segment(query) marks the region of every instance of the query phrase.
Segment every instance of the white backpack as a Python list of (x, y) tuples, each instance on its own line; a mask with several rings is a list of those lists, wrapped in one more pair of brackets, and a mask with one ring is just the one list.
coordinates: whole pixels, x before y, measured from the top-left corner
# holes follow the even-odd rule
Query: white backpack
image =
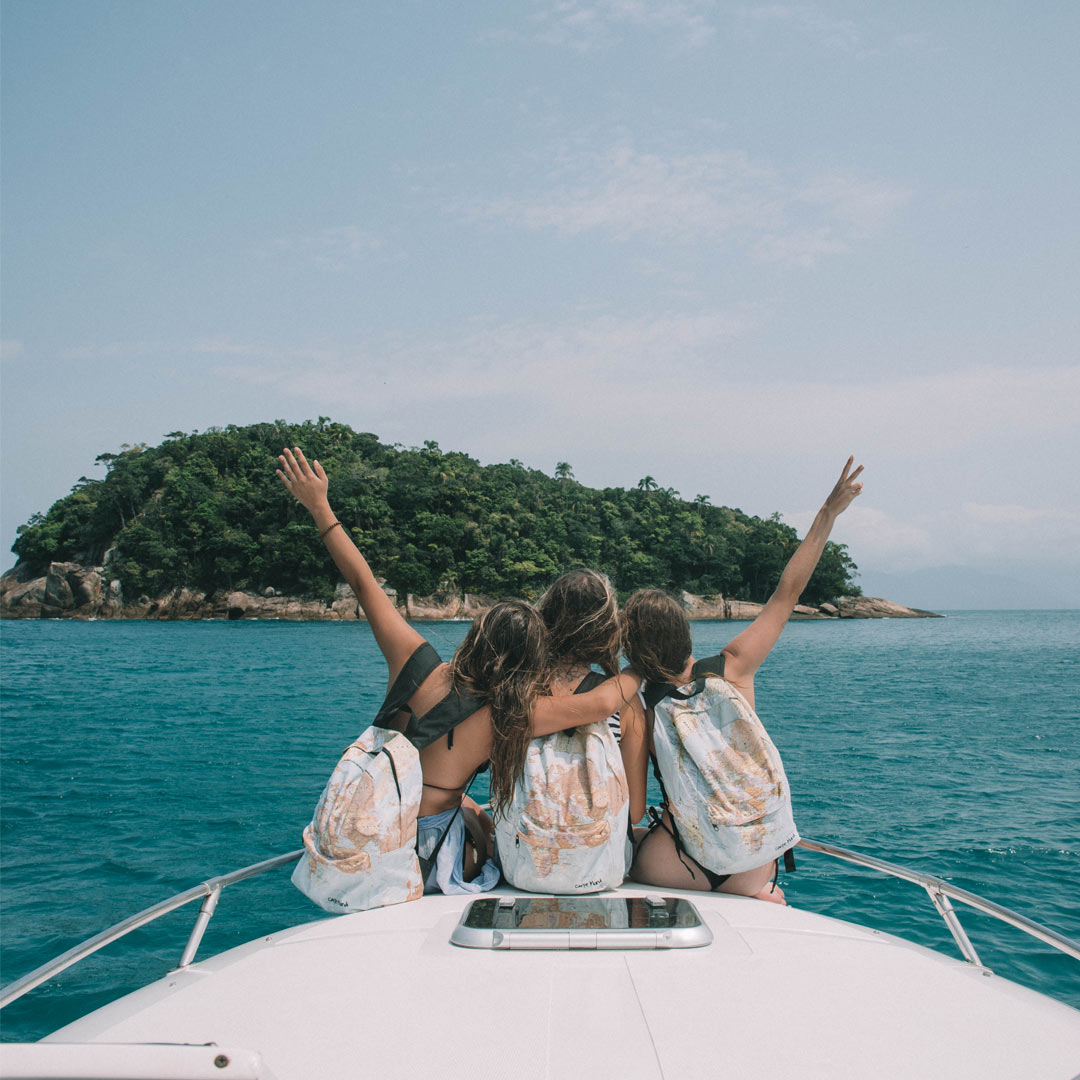
[(722, 678), (723, 656), (696, 662), (694, 682), (678, 689), (671, 687), (649, 688), (644, 697), (654, 710), (653, 739), (654, 758), (664, 797), (676, 829), (676, 843), (701, 866), (717, 874), (733, 874), (759, 867), (785, 854), (800, 841), (792, 815), (790, 790), (780, 756), (755, 712), (736, 688)]
[[(419, 898), (449, 826), (427, 859), (419, 860), (416, 849), (417, 818), (422, 792), (422, 774), (418, 751), (443, 736), (484, 704), (483, 698), (453, 691), (422, 717), (412, 715), (407, 700), (442, 662), (433, 647), (425, 642), (415, 651), (399, 673), (373, 723), (345, 751), (334, 770), (303, 833), (305, 853), (294, 869), (291, 881), (326, 912), (342, 913), (403, 902)], [(402, 711), (411, 713), (404, 735), (387, 727)]]
[(415, 846), (417, 816), (422, 790), (422, 775), (417, 750), (400, 732), (372, 726), (347, 748), (328, 781), (309, 824), (303, 831), (304, 854), (293, 873), (291, 881), (324, 910), (340, 913), (393, 904), (419, 898), (425, 891)]
[(531, 740), (522, 776), (515, 788), (513, 801), (507, 813), (496, 818), (495, 838), (504, 877), (512, 885), (525, 891), (572, 895), (594, 892), (620, 885), (629, 867), (631, 845), (628, 836), (628, 788), (618, 744), (606, 720)]

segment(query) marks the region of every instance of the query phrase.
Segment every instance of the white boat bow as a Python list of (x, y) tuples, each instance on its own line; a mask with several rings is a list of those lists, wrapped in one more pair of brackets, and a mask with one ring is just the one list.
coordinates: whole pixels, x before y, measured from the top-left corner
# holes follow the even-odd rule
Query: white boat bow
[[(205, 1076), (292, 1080), (362, 1077), (671, 1078), (754, 1075), (772, 1067), (786, 1077), (1071, 1078), (1080, 1070), (1080, 1011), (994, 974), (975, 960), (961, 961), (875, 929), (788, 907), (723, 894), (662, 891), (690, 898), (713, 934), (711, 945), (685, 949), (520, 951), (458, 948), (449, 939), (472, 897), (435, 895), (394, 907), (317, 919), (191, 964), (62, 1028), (37, 1044), (5, 1044), (2, 1077), (200, 1078)], [(1007, 911), (1058, 948), (1080, 958), (1078, 945)], [(659, 891), (626, 885), (608, 896), (643, 897)], [(930, 891), (935, 878), (892, 867)], [(845, 851), (841, 856), (882, 868), (890, 865)], [(216, 903), (215, 879), (199, 887)], [(973, 896), (942, 883), (956, 899)], [(502, 887), (492, 895), (527, 895)], [(842, 851), (807, 842), (827, 854)]]

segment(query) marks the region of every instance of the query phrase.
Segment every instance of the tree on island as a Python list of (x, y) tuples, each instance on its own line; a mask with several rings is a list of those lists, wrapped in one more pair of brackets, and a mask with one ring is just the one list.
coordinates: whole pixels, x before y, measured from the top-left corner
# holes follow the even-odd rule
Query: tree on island
[[(52, 560), (107, 566), (128, 597), (155, 596), (181, 585), (206, 590), (263, 590), (329, 599), (339, 579), (308, 519), (277, 483), (273, 465), (282, 446), (298, 445), (326, 467), (339, 516), (373, 568), (401, 597), (438, 591), (533, 598), (563, 569), (584, 564), (608, 573), (621, 594), (646, 585), (764, 602), (799, 539), (777, 514), (763, 519), (695, 497), (691, 503), (646, 475), (634, 489), (591, 489), (575, 481), (569, 463), (558, 463), (553, 477), (513, 461), (487, 466), (429, 440), (417, 449), (381, 443), (376, 436), (321, 417), (296, 425), (282, 421), (189, 433), (170, 432), (158, 447), (125, 445), (96, 459), (107, 469), (103, 479), (80, 478), (71, 493), (19, 528), (13, 550), (27, 569), (42, 573)], [(829, 543), (802, 599), (811, 605), (860, 592), (852, 581), (857, 568), (843, 544)]]

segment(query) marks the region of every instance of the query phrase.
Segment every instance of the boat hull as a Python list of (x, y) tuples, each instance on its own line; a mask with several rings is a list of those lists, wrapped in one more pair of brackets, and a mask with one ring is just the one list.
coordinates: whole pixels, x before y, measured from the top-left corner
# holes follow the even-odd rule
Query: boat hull
[[(313, 921), (210, 957), (99, 1009), (49, 1036), (40, 1047), (66, 1043), (215, 1044), (259, 1054), (256, 1076), (287, 1080), (346, 1077), (546, 1078), (584, 1076), (640, 1078), (756, 1075), (774, 1061), (786, 1077), (1073, 1077), (1080, 1068), (1080, 1012), (977, 967), (879, 931), (801, 910), (734, 896), (666, 891), (691, 898), (713, 934), (713, 943), (701, 949), (620, 951), (514, 951), (459, 948), (448, 941), (470, 897), (428, 896), (414, 903)], [(617, 893), (641, 897), (652, 891), (623, 886)]]

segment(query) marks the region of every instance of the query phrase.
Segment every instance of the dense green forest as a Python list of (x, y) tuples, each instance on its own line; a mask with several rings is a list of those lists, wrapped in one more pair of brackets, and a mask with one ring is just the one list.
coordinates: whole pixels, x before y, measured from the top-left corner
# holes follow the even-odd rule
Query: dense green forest
[[(107, 558), (111, 576), (121, 580), (126, 597), (158, 595), (181, 584), (202, 589), (260, 590), (270, 585), (280, 593), (323, 598), (331, 596), (339, 577), (306, 513), (284, 490), (274, 472), (281, 447), (297, 445), (324, 466), (330, 478), (330, 502), (375, 571), (401, 594), (427, 595), (442, 590), (533, 599), (556, 574), (583, 564), (607, 572), (622, 595), (646, 585), (761, 601), (769, 596), (798, 541), (795, 531), (774, 515), (764, 519), (712, 504), (702, 495), (689, 502), (645, 476), (634, 489), (591, 489), (576, 482), (569, 464), (560, 462), (553, 477), (517, 462), (484, 466), (463, 453), (442, 451), (434, 441), (415, 449), (383, 444), (376, 437), (322, 417), (295, 426), (282, 421), (190, 433), (172, 432), (159, 447), (141, 445), (98, 456), (108, 471), (103, 479), (81, 478), (70, 494), (20, 528), (13, 550), (28, 569), (43, 571), (52, 560), (99, 564)], [(812, 605), (860, 591), (852, 584), (856, 568), (843, 545), (830, 543), (802, 599)]]

